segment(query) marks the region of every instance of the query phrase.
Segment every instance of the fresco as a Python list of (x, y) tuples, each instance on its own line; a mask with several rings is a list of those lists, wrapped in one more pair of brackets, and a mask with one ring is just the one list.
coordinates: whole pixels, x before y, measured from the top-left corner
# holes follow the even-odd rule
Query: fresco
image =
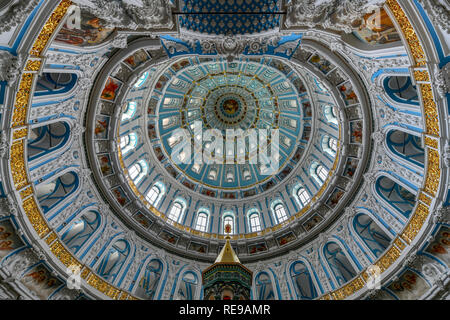
[(142, 64), (150, 59), (149, 55), (142, 49), (135, 52), (135, 53), (124, 60), (125, 64), (130, 67), (130, 68), (135, 69), (142, 65)]
[(108, 139), (108, 130), (110, 119), (110, 117), (100, 115), (96, 117), (96, 122), (94, 132), (96, 140), (97, 139)]
[(109, 154), (106, 154), (102, 155), (98, 155), (98, 159), (100, 166), (101, 171), (104, 177), (112, 174), (114, 173), (111, 162)]
[(135, 220), (140, 224), (146, 229), (147, 229), (154, 223), (149, 219), (141, 212), (138, 212), (133, 215), (134, 220)]
[(128, 197), (125, 194), (125, 193), (121, 187), (117, 187), (111, 190), (115, 198), (119, 203), (121, 206), (125, 206), (129, 201)]
[(277, 238), (277, 242), (279, 246), (282, 246), (287, 244), (297, 239), (293, 232), (288, 232), (290, 233), (284, 234), (284, 235)]
[(346, 105), (350, 105), (355, 104), (359, 102), (358, 98), (353, 88), (353, 85), (349, 82), (347, 82), (342, 85), (339, 86), (338, 89), (340, 91), (343, 98), (346, 104)]
[(201, 194), (211, 197), (216, 197), (216, 192), (213, 190), (207, 189), (203, 189), (201, 192)]
[(192, 242), (191, 241), (188, 247), (188, 251), (189, 250), (204, 254), (207, 253), (208, 249), (208, 246), (204, 244)]
[(425, 280), (418, 276), (414, 271), (408, 270), (396, 281), (391, 284), (388, 288), (401, 300), (414, 300), (419, 298), (428, 291), (429, 287)]
[(359, 162), (359, 160), (355, 158), (348, 158), (347, 161), (346, 165), (344, 169), (344, 176), (346, 176), (352, 178), (356, 172)]
[(351, 143), (357, 143), (361, 144), (362, 143), (363, 133), (363, 122), (361, 121), (356, 121), (350, 123)]
[(329, 199), (326, 204), (332, 208), (334, 208), (339, 202), (345, 193), (343, 190), (336, 188)]
[(222, 198), (225, 199), (236, 199), (236, 194), (231, 192), (223, 192), (222, 194)]
[(322, 73), (326, 74), (330, 72), (331, 70), (335, 68), (335, 66), (327, 60), (321, 56), (317, 54), (315, 54), (310, 58), (309, 62), (318, 68)]
[(303, 114), (305, 118), (309, 118), (312, 117), (312, 107), (310, 102), (304, 102), (303, 104), (302, 102), (303, 108)]
[(309, 220), (302, 225), (307, 232), (311, 230), (321, 222), (323, 221), (323, 219), (320, 215), (316, 214)]
[(435, 237), (434, 241), (430, 244), (426, 250), (429, 253), (435, 256), (445, 263), (450, 267), (450, 229), (447, 227), (442, 227)]
[(110, 101), (114, 101), (117, 95), (118, 91), (120, 87), (120, 82), (117, 80), (113, 78), (109, 77), (103, 90), (101, 95), (101, 99), (109, 100)]
[(44, 265), (40, 264), (27, 271), (20, 281), (26, 287), (37, 294), (40, 300), (47, 300), (54, 291), (63, 284), (60, 280), (56, 278), (51, 275), (49, 271)]
[(163, 230), (159, 235), (159, 237), (168, 242), (174, 245), (176, 245), (179, 239), (179, 237), (174, 235), (166, 230)]
[(84, 10), (81, 10), (81, 15), (80, 28), (72, 28), (65, 24), (57, 35), (55, 41), (62, 43), (76, 46), (83, 47), (98, 45), (106, 41), (115, 29), (105, 27), (105, 21), (96, 17), (90, 13)]
[(245, 198), (247, 197), (251, 197), (257, 194), (255, 193), (257, 192), (256, 189), (250, 189), (252, 190), (247, 190), (243, 192), (243, 197)]
[(399, 41), (401, 40), (399, 33), (397, 32), (393, 23), (386, 11), (382, 7), (381, 10), (377, 10), (365, 15), (362, 19), (355, 21), (352, 26), (357, 30), (352, 34), (362, 42), (369, 45), (379, 45), (386, 44)]
[(266, 243), (258, 243), (260, 244), (256, 244), (250, 245), (248, 246), (249, 254), (256, 254), (262, 252), (264, 252), (268, 250)]
[(24, 246), (24, 244), (17, 234), (12, 224), (9, 220), (0, 221), (0, 261), (14, 251), (19, 248)]

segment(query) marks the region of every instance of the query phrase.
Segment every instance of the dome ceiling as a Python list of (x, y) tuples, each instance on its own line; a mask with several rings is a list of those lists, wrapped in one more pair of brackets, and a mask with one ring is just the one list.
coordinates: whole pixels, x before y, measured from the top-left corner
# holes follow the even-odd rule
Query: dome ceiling
[[(113, 6), (102, 0), (42, 1), (31, 4), (15, 0), (8, 2), (24, 9), (24, 23), (15, 24), (7, 5), (0, 8), (0, 17), (18, 32), (0, 27), (0, 57), (0, 234), (6, 255), (0, 252), (0, 277), (16, 277), (26, 297), (45, 299), (63, 297), (76, 298), (201, 299), (201, 271), (214, 261), (225, 243), (225, 225), (231, 226), (230, 243), (236, 253), (254, 275), (254, 283), (267, 285), (267, 291), (252, 288), (257, 299), (331, 299), (379, 297), (409, 298), (395, 287), (408, 277), (421, 284), (410, 296), (423, 297), (436, 291), (434, 275), (448, 272), (448, 245), (442, 241), (448, 234), (448, 111), (448, 53), (442, 44), (446, 23), (420, 2), (384, 1), (249, 1), (245, 0), (183, 1), (157, 0), (115, 1)], [(24, 270), (15, 272), (18, 261), (46, 274), (60, 290), (39, 291), (32, 287)], [(73, 294), (63, 282), (72, 266), (81, 269), (83, 290)], [(382, 273), (382, 289), (374, 293), (366, 287), (373, 266)], [(154, 277), (153, 287), (143, 285), (145, 277)], [(41, 31), (37, 39), (29, 31), (31, 27)], [(417, 35), (426, 27), (431, 36)]]
[(179, 18), (180, 27), (188, 31), (198, 32), (206, 34), (225, 35), (230, 36), (235, 35), (259, 33), (275, 29), (279, 26), (281, 1), (275, 0), (264, 0), (260, 1), (242, 0), (210, 0), (194, 1), (189, 0), (181, 2), (181, 14)]

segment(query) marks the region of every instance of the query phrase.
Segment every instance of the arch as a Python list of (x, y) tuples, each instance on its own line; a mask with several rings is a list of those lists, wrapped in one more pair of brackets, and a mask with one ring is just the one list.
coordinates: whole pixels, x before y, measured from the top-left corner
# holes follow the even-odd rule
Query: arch
[(298, 299), (303, 300), (312, 300), (318, 297), (319, 291), (313, 279), (313, 275), (309, 267), (302, 261), (300, 260), (292, 263), (289, 269), (291, 279), (294, 285), (295, 291)]
[(177, 292), (177, 296), (179, 300), (194, 300), (198, 299), (199, 291), (198, 293), (199, 287), (199, 279), (197, 275), (194, 271), (188, 270), (183, 273), (183, 274), (179, 281)]
[(391, 206), (401, 213), (404, 217), (409, 218), (410, 215), (415, 205), (416, 201), (416, 196), (393, 180), (385, 176), (382, 176), (377, 179), (375, 186), (377, 193)]
[(35, 187), (37, 199), (44, 213), (48, 213), (50, 211), (66, 199), (76, 191), (79, 185), (79, 177), (75, 172), (71, 171), (65, 173), (59, 177), (49, 182), (36, 185)]
[(209, 223), (209, 219), (210, 213), (209, 215), (209, 210), (201, 208), (198, 212), (197, 214), (195, 226), (195, 229), (201, 232), (206, 232)]
[(133, 87), (137, 89), (138, 88), (142, 87), (146, 82), (149, 77), (149, 73), (150, 74), (147, 70), (147, 72), (143, 73), (141, 77), (138, 78), (138, 79), (133, 86)]
[(337, 107), (330, 104), (323, 104), (322, 107), (325, 118), (327, 122), (336, 125), (338, 125), (338, 121), (336, 108)]
[(122, 114), (121, 118), (121, 122), (124, 122), (131, 119), (135, 116), (137, 109), (137, 102), (135, 101), (129, 101), (125, 106), (124, 111)]
[(374, 255), (377, 259), (389, 246), (391, 241), (391, 237), (386, 234), (371, 217), (364, 213), (359, 213), (354, 217), (353, 222), (353, 226), (356, 233)]
[(129, 176), (134, 183), (134, 184), (138, 184), (144, 177), (148, 172), (148, 165), (146, 161), (144, 160), (139, 160), (128, 169), (128, 172)]
[(316, 181), (321, 186), (324, 184), (328, 176), (329, 172), (325, 167), (317, 162), (313, 162), (310, 168), (310, 174)]
[(28, 161), (32, 161), (42, 157), (56, 151), (66, 145), (70, 137), (71, 130), (70, 129), (70, 125), (64, 121), (60, 121), (36, 127), (30, 130), (30, 137), (27, 146)]
[(227, 233), (225, 231), (225, 227), (226, 225), (230, 225), (230, 234), (232, 235), (236, 233), (235, 227), (236, 229), (235, 221), (235, 217), (234, 213), (230, 212), (225, 212), (223, 215), (222, 232), (223, 234)]
[(384, 79), (383, 84), (385, 91), (389, 97), (394, 101), (400, 103), (412, 105), (419, 106), (419, 100), (418, 96), (417, 89), (413, 84), (410, 76), (389, 76)]
[(255, 278), (255, 286), (256, 300), (275, 300), (275, 292), (271, 277), (270, 276), (266, 271), (265, 271), (258, 273)]
[(74, 88), (78, 80), (78, 76), (74, 73), (65, 73), (49, 72), (45, 72), (39, 76), (35, 87), (34, 96), (39, 97), (62, 94), (69, 92)]
[(187, 207), (186, 201), (185, 200), (181, 198), (176, 198), (178, 199), (175, 199), (170, 210), (168, 217), (171, 220), (176, 222), (180, 222), (182, 219), (185, 211)]
[(341, 247), (335, 241), (327, 242), (323, 248), (323, 252), (324, 256), (329, 268), (332, 272), (337, 282), (338, 286), (345, 284), (357, 275), (357, 270), (355, 270), (350, 261)]
[(324, 135), (322, 138), (321, 146), (323, 151), (327, 153), (332, 157), (335, 157), (337, 153), (338, 144), (337, 139), (334, 138), (328, 135)]
[(78, 252), (84, 245), (95, 233), (101, 225), (101, 216), (97, 211), (91, 210), (82, 215), (80, 218), (73, 221), (64, 233), (61, 238), (62, 242), (67, 246), (69, 250), (75, 254), (79, 253)]
[(311, 196), (309, 192), (303, 186), (299, 185), (297, 185), (294, 189), (294, 196), (301, 208), (305, 207), (311, 200)]
[(414, 135), (404, 131), (396, 130), (390, 130), (386, 137), (386, 142), (389, 150), (397, 156), (410, 162), (424, 169), (425, 157), (425, 151), (422, 145), (421, 137)]
[(272, 202), (271, 206), (271, 210), (277, 223), (281, 223), (287, 220), (288, 218), (288, 214), (286, 208), (281, 200), (276, 200)]
[(248, 217), (249, 229), (251, 233), (261, 231), (262, 227), (261, 226), (261, 220), (259, 211), (255, 208), (248, 210)]
[(154, 300), (156, 297), (156, 293), (160, 284), (162, 275), (164, 270), (164, 264), (158, 259), (152, 259), (148, 261), (148, 262), (138, 281), (137, 286), (134, 292), (135, 295), (142, 299), (149, 300)]
[(119, 239), (114, 242), (108, 249), (104, 255), (96, 270), (98, 275), (103, 278), (107, 281), (114, 282), (126, 261), (127, 258), (130, 253), (130, 247), (129, 242), (123, 239)]
[(153, 207), (157, 206), (164, 195), (166, 191), (165, 185), (162, 182), (158, 181), (151, 187), (149, 191), (146, 195), (146, 201), (148, 201)]
[(123, 157), (124, 156), (127, 154), (127, 153), (136, 148), (138, 139), (137, 134), (134, 132), (120, 138), (120, 149)]

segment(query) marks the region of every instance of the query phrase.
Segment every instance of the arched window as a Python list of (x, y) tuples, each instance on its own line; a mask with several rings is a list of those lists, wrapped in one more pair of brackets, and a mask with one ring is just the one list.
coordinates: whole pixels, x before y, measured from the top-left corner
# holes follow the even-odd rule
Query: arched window
[(249, 222), (250, 232), (257, 232), (261, 231), (261, 224), (259, 212), (255, 209), (251, 209), (253, 210), (250, 210), (248, 216)]
[(184, 201), (180, 199), (176, 199), (173, 204), (170, 210), (168, 217), (171, 220), (176, 222), (180, 222), (181, 219), (183, 214), (186, 207), (186, 205)]
[(302, 187), (301, 187), (297, 189), (297, 199), (301, 206), (302, 207), (306, 206), (311, 200), (311, 196), (310, 195), (306, 189)]
[(305, 263), (301, 261), (296, 261), (298, 262), (293, 263), (290, 269), (291, 277), (294, 283), (295, 291), (299, 300), (312, 300), (318, 297), (318, 293), (313, 281), (313, 277), (310, 272)]
[(201, 232), (206, 232), (207, 228), (209, 215), (204, 211), (199, 211), (197, 215), (197, 217), (195, 229)]
[(127, 241), (123, 240), (117, 240), (108, 250), (101, 261), (97, 268), (98, 275), (108, 281), (113, 282), (116, 278), (124, 264), (130, 252), (130, 247)]
[(365, 214), (361, 213), (356, 216), (353, 221), (353, 225), (357, 233), (361, 239), (367, 246), (377, 258), (387, 249), (391, 242), (391, 238), (374, 222), (372, 218)]
[(31, 161), (41, 157), (63, 147), (69, 139), (70, 135), (70, 128), (68, 123), (64, 122), (58, 122), (31, 129), (30, 138), (28, 144), (28, 161)]
[(147, 163), (143, 160), (141, 160), (131, 166), (128, 170), (128, 173), (132, 181), (137, 185), (148, 172), (148, 167)]
[(157, 182), (152, 186), (146, 196), (146, 200), (150, 203), (149, 204), (155, 207), (157, 205), (164, 194), (165, 193), (165, 189), (164, 185), (161, 182)]
[(338, 286), (340, 286), (346, 283), (356, 276), (357, 272), (356, 272), (345, 254), (339, 245), (334, 242), (328, 242), (324, 248), (324, 252), (325, 258), (336, 279)]
[(281, 223), (287, 220), (288, 218), (288, 216), (285, 207), (281, 201), (278, 201), (272, 204), (272, 210), (278, 223)]
[(149, 72), (145, 72), (136, 82), (134, 85), (134, 88), (139, 88), (143, 86), (147, 80), (149, 76)]
[(100, 225), (101, 220), (99, 212), (94, 211), (89, 211), (81, 216), (81, 218), (74, 220), (62, 236), (61, 239), (68, 248), (72, 253), (76, 254), (89, 239), (93, 235)]
[(137, 146), (137, 141), (138, 141), (136, 133), (129, 133), (131, 134), (121, 137), (120, 142), (120, 149), (122, 153), (122, 156), (126, 155), (126, 154)]
[(408, 219), (415, 205), (416, 200), (416, 196), (406, 189), (387, 177), (380, 177), (376, 183), (376, 189), (379, 195), (387, 202)]
[(323, 185), (325, 182), (328, 176), (329, 172), (324, 166), (316, 162), (315, 162), (311, 165), (310, 172), (311, 176), (321, 185)]
[(136, 112), (137, 108), (137, 102), (135, 101), (130, 101), (132, 102), (128, 102), (126, 106), (126, 109), (122, 115), (121, 120), (123, 122), (133, 118)]
[(146, 199), (151, 205), (155, 205), (154, 204), (158, 198), (161, 193), (161, 190), (157, 187), (159, 186), (154, 185), (147, 194)]
[(391, 130), (387, 136), (387, 145), (390, 150), (395, 154), (400, 157), (409, 161), (420, 167), (424, 167), (425, 157), (425, 151), (422, 145), (421, 138), (417, 136), (401, 131), (397, 130)]
[(268, 273), (265, 272), (261, 272), (256, 276), (255, 281), (256, 299), (259, 300), (275, 300), (275, 295), (273, 285), (270, 277)]
[(36, 185), (36, 195), (39, 203), (44, 213), (48, 212), (75, 192), (79, 184), (79, 179), (77, 174), (73, 172), (69, 172), (49, 182)]
[(139, 280), (137, 288), (135, 292), (135, 295), (142, 299), (151, 300), (155, 299), (156, 291), (158, 288), (163, 270), (163, 265), (161, 261), (156, 259), (152, 259), (147, 265), (143, 274)]
[(225, 235), (225, 227), (226, 225), (230, 225), (230, 233), (231, 235), (235, 233), (234, 218), (235, 217), (231, 214), (225, 214), (223, 220), (223, 232)]
[(180, 282), (178, 290), (178, 299), (181, 300), (192, 300), (197, 299), (197, 292), (199, 284), (198, 276), (193, 272), (192, 271), (188, 271), (183, 274), (183, 276), (180, 280)]
[(332, 157), (335, 157), (337, 153), (338, 143), (336, 139), (327, 135), (322, 138), (322, 150), (327, 153)]
[(336, 107), (332, 105), (324, 105), (323, 108), (324, 114), (326, 119), (328, 123), (332, 123), (333, 124), (338, 125), (337, 113), (336, 112)]

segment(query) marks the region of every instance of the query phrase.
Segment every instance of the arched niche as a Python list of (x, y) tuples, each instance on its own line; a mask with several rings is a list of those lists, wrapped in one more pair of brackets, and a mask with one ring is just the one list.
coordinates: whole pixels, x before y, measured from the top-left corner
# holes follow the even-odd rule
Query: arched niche
[(400, 213), (406, 218), (408, 219), (416, 203), (416, 196), (407, 189), (395, 181), (390, 178), (386, 176), (382, 176), (377, 179), (375, 186), (376, 191), (378, 195), (386, 201), (389, 205)]
[(69, 171), (49, 181), (38, 184), (35, 186), (36, 194), (38, 202), (42, 209), (45, 215), (46, 214), (71, 196), (78, 189), (80, 181), (79, 180), (78, 174), (72, 171)]
[(32, 128), (30, 132), (30, 135), (27, 146), (28, 162), (33, 161), (53, 153), (58, 150), (64, 147), (67, 143), (70, 137), (71, 131), (70, 126), (67, 122), (63, 121), (59, 121)]
[(116, 280), (124, 265), (129, 255), (131, 250), (130, 245), (127, 240), (121, 239), (117, 239), (108, 247), (96, 268), (96, 271), (99, 276), (112, 283)]
[(78, 76), (74, 73), (60, 72), (45, 72), (38, 77), (34, 93), (34, 97), (40, 98), (43, 97), (47, 97), (57, 95), (62, 95), (67, 93), (71, 91), (76, 85), (78, 80)]
[(353, 227), (356, 233), (359, 238), (366, 246), (372, 253), (376, 258), (380, 257), (390, 245), (392, 239), (378, 224), (374, 219), (368, 215), (364, 213), (358, 213), (353, 219)]
[(394, 155), (411, 163), (424, 169), (425, 157), (425, 151), (422, 145), (422, 140), (420, 136), (414, 135), (408, 132), (392, 129), (387, 134), (386, 139), (386, 143), (388, 148)]
[(276, 295), (274, 286), (272, 280), (270, 276), (266, 271), (262, 271), (255, 276), (254, 284), (255, 292), (255, 297), (253, 297), (257, 300), (274, 300), (276, 299)]
[(357, 275), (357, 271), (352, 264), (343, 249), (339, 244), (334, 241), (329, 241), (324, 245), (323, 249), (323, 253), (325, 260), (335, 279), (338, 286), (342, 286), (353, 278)]
[(320, 292), (316, 286), (314, 279), (313, 271), (309, 268), (305, 262), (301, 260), (299, 260), (292, 263), (289, 269), (289, 274), (293, 283), (294, 289), (297, 299), (302, 300), (312, 300), (318, 297)]
[(99, 228), (101, 224), (101, 215), (97, 211), (93, 210), (89, 210), (81, 215), (80, 217), (72, 221), (61, 237), (62, 241), (71, 252), (75, 254), (79, 253), (81, 248), (90, 240)]
[(136, 281), (136, 285), (134, 290), (134, 294), (138, 297), (145, 300), (153, 300), (157, 299), (157, 293), (159, 289), (163, 274), (164, 270), (164, 265), (162, 261), (158, 259), (155, 258), (148, 260), (148, 261)]

